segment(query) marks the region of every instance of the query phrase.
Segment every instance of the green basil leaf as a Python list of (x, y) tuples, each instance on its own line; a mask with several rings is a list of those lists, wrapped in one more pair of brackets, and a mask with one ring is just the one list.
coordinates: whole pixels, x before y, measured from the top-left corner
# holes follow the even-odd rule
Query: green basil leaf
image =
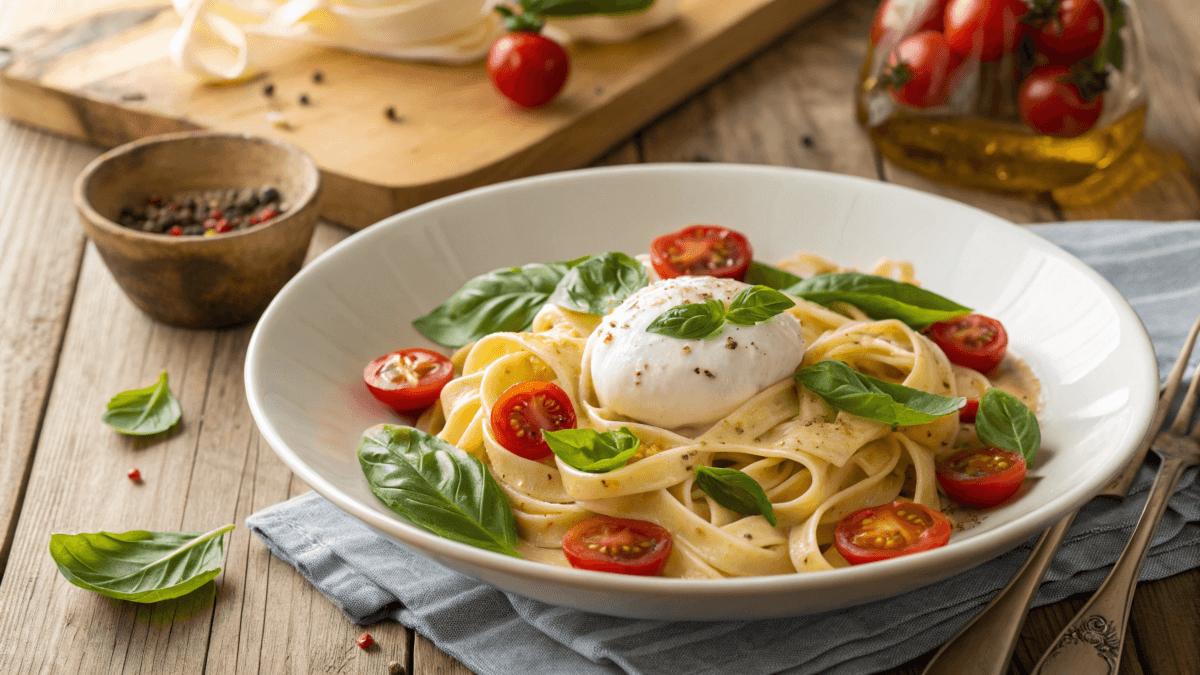
[(522, 5), (536, 14), (543, 17), (569, 17), (602, 14), (625, 14), (646, 10), (653, 4), (654, 0), (522, 0)]
[(623, 253), (613, 252), (589, 257), (566, 273), (549, 298), (548, 302), (567, 309), (599, 316), (606, 315), (633, 293), (649, 285), (649, 279), (645, 267), (635, 259)]
[(602, 433), (589, 429), (567, 429), (556, 431), (543, 430), (542, 434), (553, 453), (571, 466), (582, 471), (594, 473), (608, 472), (625, 466), (630, 458), (636, 453), (641, 441), (625, 426), (617, 431), (607, 431)]
[(235, 528), (231, 524), (206, 533), (133, 531), (122, 533), (53, 534), (48, 548), (62, 575), (73, 584), (111, 598), (141, 603), (151, 603), (181, 597), (201, 587), (220, 573), (223, 554), (223, 534)]
[(970, 313), (971, 309), (912, 284), (900, 282), (884, 277), (854, 272), (815, 275), (783, 290), (787, 293), (822, 305), (837, 301), (848, 302), (875, 319), (898, 319), (916, 329), (921, 329), (934, 322), (943, 321)]
[(181, 417), (181, 409), (168, 387), (168, 374), (164, 370), (156, 383), (147, 387), (119, 393), (108, 402), (106, 411), (102, 416), (102, 421), (119, 432), (128, 435), (150, 435), (166, 431), (176, 424)]
[(659, 316), (647, 327), (645, 331), (680, 339), (704, 339), (720, 334), (724, 326), (726, 310), (724, 303), (715, 299), (708, 299), (701, 303), (694, 303), (679, 305), (668, 310)]
[(517, 558), (515, 521), (506, 496), (487, 468), (474, 456), (436, 437), (409, 427), (383, 424), (364, 431), (358, 451), (359, 460), (372, 492), (402, 519), (445, 538)]
[(756, 285), (745, 289), (735, 296), (726, 313), (726, 319), (729, 323), (740, 326), (753, 326), (764, 322), (794, 306), (794, 302), (781, 292), (762, 285)]
[(759, 483), (744, 472), (735, 469), (710, 467), (698, 464), (695, 468), (696, 484), (702, 491), (723, 507), (744, 515), (762, 515), (774, 527), (777, 523), (772, 504)]
[(460, 347), (495, 332), (521, 332), (529, 329), (536, 314), (546, 302), (569, 270), (587, 258), (581, 258), (573, 261), (530, 265), (495, 270), (471, 279), (444, 303), (429, 314), (412, 322), (415, 328), (434, 342), (450, 347)]
[(775, 290), (782, 290), (790, 287), (802, 281), (801, 277), (767, 264), (752, 260), (744, 279), (745, 283), (755, 285), (762, 285)]
[(987, 390), (981, 399), (975, 421), (977, 435), (980, 441), (986, 445), (998, 447), (1019, 453), (1024, 457), (1027, 465), (1032, 466), (1037, 454), (1041, 439), (1039, 423), (1032, 411), (1014, 396), (996, 388), (992, 388)]
[(965, 405), (966, 399), (962, 397), (947, 397), (870, 377), (857, 372), (841, 361), (825, 360), (796, 372), (795, 379), (837, 409), (894, 426), (906, 426), (926, 423), (956, 411)]

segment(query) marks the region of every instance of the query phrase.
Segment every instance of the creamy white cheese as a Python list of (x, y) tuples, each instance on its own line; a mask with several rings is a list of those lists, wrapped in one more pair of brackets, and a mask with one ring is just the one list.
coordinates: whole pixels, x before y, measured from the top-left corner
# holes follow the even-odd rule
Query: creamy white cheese
[(670, 429), (712, 424), (733, 411), (763, 389), (792, 375), (803, 359), (804, 345), (799, 319), (786, 312), (751, 328), (726, 324), (720, 335), (703, 340), (684, 340), (647, 332), (646, 328), (661, 314), (674, 306), (715, 298), (727, 304), (748, 284), (705, 276), (677, 278), (656, 282), (629, 297), (602, 321), (589, 338), (587, 367), (599, 403), (612, 411), (638, 421)]

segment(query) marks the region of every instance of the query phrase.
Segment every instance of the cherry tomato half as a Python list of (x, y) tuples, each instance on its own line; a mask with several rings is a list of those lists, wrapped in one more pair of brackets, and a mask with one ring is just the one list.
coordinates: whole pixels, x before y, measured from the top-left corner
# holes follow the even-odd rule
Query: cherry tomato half
[(1072, 64), (1095, 53), (1107, 35), (1105, 10), (1099, 0), (1060, 0), (1053, 6), (1057, 11), (1036, 30), (1035, 39), (1038, 53), (1045, 54), (1053, 63)]
[(1021, 0), (950, 0), (945, 9), (944, 30), (948, 45), (964, 59), (977, 59), (981, 61), (994, 61), (1015, 50), (1029, 26), (1019, 21), (1028, 11), (1028, 6)]
[(659, 575), (667, 560), (672, 548), (672, 539), (670, 533), (659, 525), (641, 520), (599, 516), (586, 519), (573, 526), (563, 537), (562, 550), (572, 567), (589, 570), (645, 576)]
[(1017, 492), (1026, 476), (1026, 463), (1022, 455), (1008, 450), (992, 447), (968, 450), (955, 454), (937, 466), (937, 480), (950, 499), (961, 505), (979, 508), (987, 508), (1000, 504)]
[(686, 276), (709, 276), (742, 280), (752, 259), (752, 249), (745, 236), (733, 230), (714, 225), (693, 225), (676, 232), (656, 238), (650, 246), (651, 261), (656, 272), (664, 279)]
[(942, 547), (948, 542), (951, 529), (950, 523), (941, 513), (912, 502), (896, 501), (889, 504), (859, 510), (843, 517), (835, 528), (834, 541), (836, 548), (847, 561), (854, 565), (889, 559)]
[(1102, 113), (1104, 97), (1102, 93), (1089, 100), (1084, 98), (1077, 84), (1073, 83), (1070, 69), (1066, 66), (1050, 65), (1035, 69), (1022, 82), (1018, 92), (1018, 107), (1021, 118), (1030, 128), (1039, 133), (1057, 137), (1073, 137), (1081, 135), (1094, 127)]
[(501, 36), (492, 45), (487, 56), (487, 70), (490, 80), (499, 92), (519, 105), (528, 108), (534, 108), (547, 104), (557, 96), (566, 82), (570, 68), (568, 55), (559, 44), (537, 33), (517, 32)]
[(945, 104), (953, 91), (953, 82), (963, 59), (950, 49), (942, 32), (926, 31), (905, 38), (889, 56), (881, 81), (885, 82), (894, 99), (902, 105), (919, 108), (926, 108)]
[(412, 348), (389, 353), (370, 362), (364, 369), (364, 382), (376, 399), (400, 412), (410, 412), (428, 407), (436, 401), (442, 389), (453, 377), (453, 365), (450, 359), (441, 354), (421, 348)]
[(493, 407), (490, 418), (492, 430), (501, 446), (513, 453), (526, 459), (539, 460), (549, 456), (552, 452), (541, 434), (542, 430), (552, 431), (576, 428), (576, 415), (573, 405), (565, 391), (553, 383), (541, 381), (528, 381), (513, 385), (503, 392)]
[(877, 46), (887, 32), (896, 31), (906, 34), (910, 34), (930, 30), (939, 31), (943, 29), (944, 9), (949, 0), (924, 0), (920, 2), (909, 2), (905, 0), (883, 0), (878, 6), (871, 29), (871, 44)]
[(926, 329), (926, 333), (942, 350), (952, 363), (984, 373), (991, 372), (1005, 357), (1008, 340), (1006, 331), (999, 321), (982, 315), (971, 314), (950, 321), (934, 323)]
[(959, 418), (960, 422), (969, 423), (973, 423), (975, 420), (978, 412), (979, 400), (967, 399), (965, 407), (959, 409)]

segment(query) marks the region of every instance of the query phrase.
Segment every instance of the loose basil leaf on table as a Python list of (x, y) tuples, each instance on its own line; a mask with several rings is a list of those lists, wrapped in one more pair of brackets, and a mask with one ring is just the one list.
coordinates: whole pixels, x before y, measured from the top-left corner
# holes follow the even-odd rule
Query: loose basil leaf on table
[(767, 321), (790, 308), (795, 306), (794, 302), (781, 292), (762, 285), (755, 285), (740, 292), (734, 299), (726, 311), (726, 319), (729, 323), (740, 326), (753, 326)]
[(635, 259), (623, 253), (612, 252), (589, 257), (571, 269), (559, 282), (548, 300), (551, 303), (570, 310), (601, 316), (607, 314), (635, 292), (649, 285), (649, 279), (645, 267)]
[(201, 587), (220, 573), (223, 554), (223, 535), (235, 527), (231, 524), (206, 533), (133, 531), (121, 533), (52, 534), (49, 547), (50, 553), (63, 576), (73, 584), (111, 598), (141, 603), (151, 603), (181, 597)]
[(524, 10), (545, 17), (569, 17), (599, 14), (621, 14), (637, 12), (647, 9), (653, 4), (654, 0), (521, 0), (521, 4)]
[(181, 410), (177, 401), (168, 388), (168, 374), (164, 370), (156, 383), (147, 387), (119, 393), (108, 402), (106, 411), (102, 416), (102, 421), (119, 432), (128, 435), (150, 435), (166, 431), (176, 424), (181, 417)]
[(698, 464), (695, 468), (695, 483), (702, 491), (723, 507), (744, 515), (762, 515), (774, 527), (777, 523), (772, 504), (759, 483), (751, 477), (743, 472), (735, 469), (710, 467)]
[(837, 409), (894, 426), (905, 426), (923, 424), (956, 411), (967, 403), (965, 397), (947, 397), (898, 384), (888, 382), (859, 373), (841, 361), (826, 360), (803, 369), (795, 374), (795, 379)]
[(492, 333), (525, 331), (530, 328), (534, 317), (555, 290), (559, 283), (572, 268), (588, 258), (582, 258), (572, 261), (530, 265), (500, 269), (473, 278), (431, 313), (414, 321), (414, 327), (434, 342), (450, 347), (461, 347)]
[(998, 447), (1019, 453), (1024, 457), (1027, 465), (1032, 466), (1037, 454), (1041, 439), (1039, 423), (1032, 411), (1014, 396), (996, 388), (989, 388), (980, 400), (975, 422), (977, 435), (980, 441), (986, 445)]
[(404, 520), (442, 537), (488, 550), (517, 557), (515, 521), (506, 496), (488, 469), (474, 456), (436, 437), (409, 427), (381, 424), (364, 431), (358, 451), (359, 460), (372, 492), (394, 512)]
[(935, 322), (947, 320), (968, 314), (973, 310), (941, 296), (909, 283), (899, 282), (886, 277), (853, 272), (816, 275), (784, 289), (785, 293), (824, 305), (838, 301), (847, 302), (857, 307), (874, 319), (897, 319), (916, 329), (922, 329)]
[(724, 326), (726, 309), (724, 303), (719, 300), (711, 298), (702, 302), (679, 305), (668, 310), (660, 315), (647, 327), (645, 331), (679, 339), (705, 339), (719, 334)]
[(762, 285), (775, 290), (784, 290), (802, 281), (802, 278), (781, 269), (756, 261), (751, 261), (744, 280), (746, 284)]
[(603, 473), (624, 467), (637, 451), (641, 441), (626, 427), (622, 427), (616, 431), (607, 431), (602, 433), (589, 429), (567, 429), (555, 431), (542, 430), (542, 434), (548, 445), (555, 455), (571, 466), (582, 471), (594, 473)]

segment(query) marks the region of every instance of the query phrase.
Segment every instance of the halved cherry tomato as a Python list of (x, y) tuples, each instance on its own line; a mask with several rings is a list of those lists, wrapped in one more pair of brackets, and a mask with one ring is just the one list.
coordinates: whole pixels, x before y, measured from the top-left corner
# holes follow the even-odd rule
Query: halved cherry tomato
[(1022, 82), (1018, 91), (1018, 107), (1021, 118), (1030, 128), (1041, 134), (1067, 138), (1081, 135), (1094, 127), (1103, 111), (1104, 99), (1103, 93), (1098, 93), (1089, 99), (1084, 96), (1075, 80), (1076, 76), (1067, 66), (1050, 65), (1035, 69)]
[(889, 559), (942, 547), (948, 542), (951, 529), (949, 521), (941, 513), (915, 503), (900, 500), (892, 503), (860, 510), (843, 517), (835, 528), (834, 543), (840, 554), (850, 563), (854, 565)]
[(961, 505), (979, 508), (988, 508), (1002, 503), (1018, 491), (1026, 474), (1026, 463), (1022, 455), (1011, 451), (994, 447), (986, 447), (981, 449), (968, 450), (955, 454), (937, 466), (937, 476), (939, 483), (950, 499)]
[(973, 423), (975, 420), (978, 412), (979, 400), (967, 399), (965, 407), (959, 409), (959, 418), (960, 422), (969, 423)]
[(950, 321), (934, 323), (926, 329), (926, 333), (942, 350), (952, 363), (984, 373), (991, 372), (1005, 357), (1008, 340), (1006, 331), (999, 321), (982, 315), (971, 314)]
[(965, 59), (977, 59), (981, 61), (994, 61), (1015, 50), (1029, 26), (1019, 21), (1030, 10), (1023, 0), (950, 0), (945, 9), (944, 30), (946, 38), (951, 48)]
[(541, 381), (528, 381), (513, 385), (503, 392), (492, 409), (490, 418), (492, 430), (501, 446), (513, 453), (526, 459), (539, 460), (549, 456), (552, 452), (541, 434), (542, 430), (552, 431), (576, 428), (576, 414), (573, 406), (565, 391), (553, 383)]
[(744, 235), (724, 227), (709, 225), (693, 225), (676, 232), (656, 238), (652, 243), (650, 249), (651, 262), (661, 278), (665, 279), (688, 275), (693, 276), (709, 276), (742, 280), (752, 259), (752, 248)]
[(672, 549), (672, 537), (666, 529), (656, 524), (641, 520), (600, 516), (586, 519), (573, 526), (563, 537), (562, 550), (573, 568), (645, 576), (654, 576), (660, 573)]
[(905, 38), (888, 57), (888, 66), (884, 69), (880, 81), (887, 85), (892, 96), (899, 104), (919, 108), (926, 108), (945, 104), (952, 93), (962, 58), (950, 49), (942, 33), (934, 31), (925, 31)]
[(441, 354), (421, 348), (410, 348), (386, 354), (370, 362), (364, 369), (364, 382), (376, 399), (400, 412), (409, 412), (428, 407), (436, 401), (442, 389), (453, 377), (453, 365), (450, 359)]
[(1107, 35), (1105, 10), (1099, 0), (1039, 0), (1027, 21), (1033, 20), (1037, 26), (1035, 37), (1038, 52), (1046, 55), (1053, 63), (1072, 64), (1095, 53)]
[(888, 31), (897, 31), (907, 35), (927, 30), (942, 31), (944, 21), (944, 9), (949, 0), (923, 0), (923, 2), (910, 2), (906, 0), (883, 0), (878, 6), (871, 29), (871, 43), (876, 46)]

